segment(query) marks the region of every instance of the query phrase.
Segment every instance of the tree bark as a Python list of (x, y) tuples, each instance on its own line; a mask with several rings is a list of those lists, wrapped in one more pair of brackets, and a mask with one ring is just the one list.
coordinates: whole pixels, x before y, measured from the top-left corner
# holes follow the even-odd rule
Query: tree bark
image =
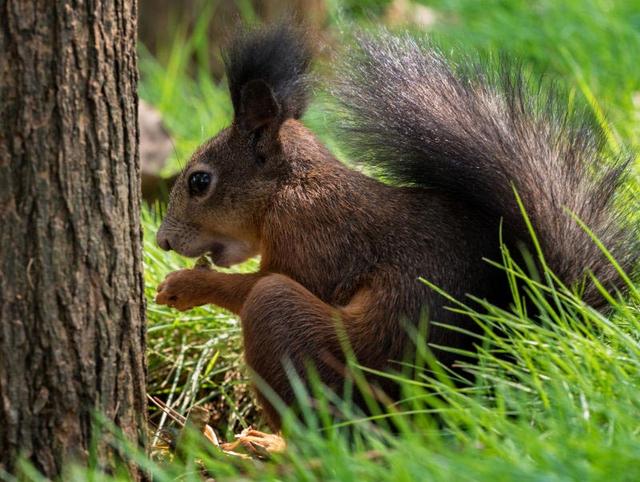
[(49, 478), (59, 474), (66, 462), (87, 460), (92, 437), (98, 439), (98, 455), (102, 464), (113, 464), (114, 455), (95, 431), (93, 415), (97, 410), (120, 427), (131, 441), (142, 441), (145, 428), (144, 303), (141, 246), (137, 111), (136, 0), (0, 0), (0, 466), (11, 473), (18, 456), (24, 456)]

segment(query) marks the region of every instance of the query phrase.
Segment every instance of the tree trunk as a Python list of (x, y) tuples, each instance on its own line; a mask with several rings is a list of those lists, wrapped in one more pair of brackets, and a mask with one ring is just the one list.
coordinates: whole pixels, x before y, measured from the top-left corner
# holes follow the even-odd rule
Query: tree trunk
[(141, 248), (137, 113), (136, 0), (0, 0), (0, 466), (11, 473), (17, 457), (22, 455), (47, 476), (55, 476), (69, 460), (87, 462), (91, 438), (98, 438), (98, 455), (102, 464), (113, 464), (113, 454), (92, 428), (93, 415), (97, 410), (120, 427), (131, 441), (142, 441), (145, 428), (144, 307)]

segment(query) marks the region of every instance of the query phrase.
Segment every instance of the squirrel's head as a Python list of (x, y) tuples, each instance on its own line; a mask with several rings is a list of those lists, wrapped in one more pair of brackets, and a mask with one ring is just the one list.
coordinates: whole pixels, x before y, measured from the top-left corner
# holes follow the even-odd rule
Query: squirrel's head
[(262, 221), (270, 200), (291, 169), (285, 151), (292, 151), (283, 143), (296, 141), (295, 136), (283, 135), (284, 126), (303, 115), (308, 100), (307, 73), (311, 59), (310, 48), (300, 30), (282, 23), (274, 27), (254, 30), (237, 35), (223, 55), (234, 114), (234, 122), (197, 150), (173, 186), (166, 215), (157, 234), (157, 242), (164, 250), (172, 249), (185, 256), (195, 257), (209, 253), (215, 265), (228, 266), (239, 263), (259, 253)]

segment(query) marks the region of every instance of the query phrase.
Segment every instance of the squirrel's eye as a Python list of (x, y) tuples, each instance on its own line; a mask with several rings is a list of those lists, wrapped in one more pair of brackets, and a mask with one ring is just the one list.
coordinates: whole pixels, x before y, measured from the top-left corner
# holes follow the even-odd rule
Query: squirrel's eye
[(191, 195), (202, 195), (208, 188), (211, 182), (211, 177), (210, 173), (198, 171), (191, 174), (188, 180), (189, 191)]

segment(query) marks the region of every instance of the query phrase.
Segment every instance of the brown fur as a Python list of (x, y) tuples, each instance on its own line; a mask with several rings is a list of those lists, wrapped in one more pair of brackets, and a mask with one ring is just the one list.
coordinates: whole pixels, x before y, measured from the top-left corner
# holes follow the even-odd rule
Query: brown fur
[[(470, 291), (480, 296), (489, 294), (491, 271), (480, 255), (470, 258), (469, 252), (495, 253), (497, 239), (485, 239), (480, 221), (452, 199), (436, 191), (387, 186), (339, 163), (297, 120), (289, 119), (282, 124), (264, 166), (255, 165), (255, 159), (241, 148), (243, 133), (233, 126), (196, 153), (174, 187), (168, 213), (158, 235), (161, 246), (169, 239), (169, 247), (194, 257), (208, 252), (207, 238), (216, 242), (224, 237), (255, 246), (262, 258), (259, 274), (226, 274), (197, 268), (173, 273), (159, 286), (157, 301), (183, 310), (211, 302), (241, 315), (247, 363), (287, 404), (295, 401), (282, 362), (288, 358), (303, 377), (305, 362), (312, 362), (326, 383), (339, 391), (343, 376), (329, 361), (344, 359), (338, 337), (339, 320), (360, 363), (383, 370), (389, 361), (401, 359), (407, 347), (406, 333), (401, 326), (402, 317), (416, 321), (424, 307), (432, 307), (431, 317), (447, 323), (453, 316), (442, 308), (442, 300), (417, 279), (428, 272), (431, 280), (458, 297)], [(184, 186), (190, 171), (207, 167), (219, 172), (215, 193), (203, 201), (190, 199)], [(430, 342), (459, 345), (453, 332), (433, 330)], [(467, 273), (468, 286), (451, 285), (448, 270)], [(279, 427), (279, 416), (263, 398), (263, 403), (273, 428)], [(477, 224), (477, 239), (466, 234)]]

